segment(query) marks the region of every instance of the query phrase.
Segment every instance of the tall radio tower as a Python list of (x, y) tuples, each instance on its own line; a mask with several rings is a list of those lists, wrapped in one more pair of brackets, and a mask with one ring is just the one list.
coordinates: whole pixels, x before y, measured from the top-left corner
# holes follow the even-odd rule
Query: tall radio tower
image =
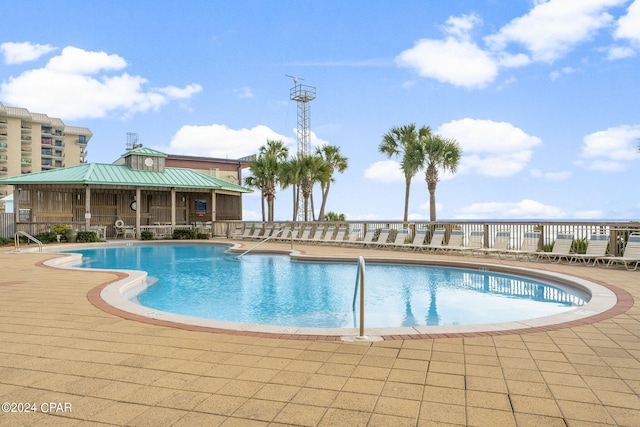
[(290, 100), (297, 102), (297, 134), (298, 154), (309, 155), (310, 147), (310, 102), (316, 98), (316, 88), (312, 86), (298, 84), (298, 81), (304, 79), (296, 76), (286, 75), (288, 77), (293, 79), (294, 85), (290, 91)]
[[(292, 78), (294, 85), (290, 91), (290, 100), (297, 102), (297, 152), (298, 156), (305, 156), (310, 154), (310, 102), (316, 98), (316, 87), (299, 84), (298, 81), (304, 79), (296, 76), (286, 75), (286, 77)], [(298, 186), (298, 207), (297, 220), (304, 220), (304, 212), (309, 210), (301, 194)]]

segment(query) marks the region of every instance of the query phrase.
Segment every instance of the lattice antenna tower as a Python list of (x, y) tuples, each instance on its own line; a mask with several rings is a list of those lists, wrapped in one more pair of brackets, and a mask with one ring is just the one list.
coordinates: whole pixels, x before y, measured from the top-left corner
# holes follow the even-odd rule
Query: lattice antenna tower
[(129, 151), (133, 149), (138, 148), (142, 146), (143, 145), (139, 143), (139, 138), (138, 133), (131, 132), (127, 132), (127, 142), (126, 149)]
[(297, 81), (305, 79), (295, 76), (287, 75), (285, 76), (293, 79), (294, 85), (290, 91), (290, 100), (297, 102), (297, 143), (298, 155), (308, 155), (310, 151), (310, 102), (316, 98), (316, 87), (300, 84)]

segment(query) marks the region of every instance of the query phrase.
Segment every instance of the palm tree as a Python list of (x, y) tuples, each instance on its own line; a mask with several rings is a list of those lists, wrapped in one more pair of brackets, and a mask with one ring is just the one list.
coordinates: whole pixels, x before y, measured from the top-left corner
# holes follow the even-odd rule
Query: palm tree
[(330, 184), (334, 182), (333, 173), (336, 171), (340, 173), (344, 172), (348, 166), (348, 159), (341, 155), (339, 147), (331, 145), (324, 145), (316, 149), (316, 154), (323, 158), (328, 168), (328, 180), (319, 182), (321, 185), (322, 201), (318, 218), (324, 218), (324, 213), (328, 196)]
[(298, 190), (301, 183), (302, 165), (298, 157), (293, 157), (282, 164), (279, 180), (282, 189), (284, 189), (291, 186), (293, 191), (293, 207), (292, 220), (295, 221), (298, 215), (298, 208), (299, 204), (298, 202), (299, 192)]
[[(323, 158), (317, 155), (302, 155), (297, 158), (301, 165), (300, 188), (303, 197), (304, 213), (304, 221), (309, 221), (309, 208), (312, 197), (313, 189), (314, 184), (318, 182), (324, 182), (328, 181), (328, 167)], [(315, 220), (315, 214), (312, 207), (312, 220)]]
[(378, 147), (379, 152), (386, 154), (388, 158), (394, 157), (401, 157), (400, 164), (401, 169), (405, 177), (405, 193), (404, 222), (408, 220), (409, 199), (411, 180), (417, 173), (422, 166), (420, 154), (421, 153), (415, 123), (398, 127), (392, 127), (387, 133), (383, 135), (382, 141)]
[(258, 157), (249, 163), (249, 167), (252, 173), (252, 176), (245, 178), (245, 184), (252, 187), (260, 189), (262, 196), (262, 218), (265, 222), (265, 214), (264, 201), (267, 201), (268, 212), (267, 219), (271, 223), (274, 219), (274, 205), (276, 190), (276, 184), (278, 181), (283, 161), (287, 159), (288, 150), (281, 141), (267, 140), (267, 145), (260, 147)]
[(437, 184), (439, 180), (438, 171), (455, 173), (457, 169), (462, 153), (462, 149), (456, 140), (452, 138), (447, 138), (436, 134), (432, 134), (429, 127), (422, 127), (419, 131), (419, 138), (421, 149), (420, 157), (425, 167), (425, 178), (429, 193), (430, 221), (436, 221), (436, 208), (435, 193)]

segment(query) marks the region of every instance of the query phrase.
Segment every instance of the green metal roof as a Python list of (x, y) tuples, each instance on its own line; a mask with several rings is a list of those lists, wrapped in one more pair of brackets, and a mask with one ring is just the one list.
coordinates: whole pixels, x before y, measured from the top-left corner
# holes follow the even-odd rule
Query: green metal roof
[(168, 157), (168, 155), (159, 151), (155, 150), (142, 146), (131, 150), (120, 156), (123, 158), (132, 155), (141, 155), (149, 157), (160, 157), (164, 158)]
[(188, 168), (181, 168), (165, 167), (164, 172), (135, 170), (126, 165), (104, 164), (93, 163), (15, 176), (0, 178), (0, 185), (41, 184), (82, 185), (125, 185), (151, 187), (174, 187), (178, 188), (217, 189), (249, 194), (252, 190), (205, 174)]

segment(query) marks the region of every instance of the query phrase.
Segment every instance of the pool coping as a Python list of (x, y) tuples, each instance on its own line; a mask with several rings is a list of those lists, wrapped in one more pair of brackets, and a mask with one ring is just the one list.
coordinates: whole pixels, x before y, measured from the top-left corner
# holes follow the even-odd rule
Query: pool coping
[[(454, 267), (516, 274), (527, 277), (554, 281), (564, 285), (576, 287), (591, 294), (591, 300), (583, 306), (559, 314), (519, 321), (489, 324), (379, 328), (365, 328), (365, 335), (360, 337), (358, 328), (326, 328), (288, 327), (221, 321), (174, 314), (151, 309), (132, 302), (124, 295), (143, 290), (147, 286), (145, 282), (147, 275), (145, 271), (94, 269), (89, 270), (115, 273), (116, 278), (89, 291), (87, 298), (97, 308), (123, 318), (149, 323), (183, 329), (211, 332), (299, 339), (361, 341), (514, 334), (558, 329), (597, 322), (625, 312), (633, 305), (633, 298), (625, 291), (614, 286), (575, 275), (510, 265), (442, 259), (392, 258), (368, 256), (365, 262), (381, 264), (395, 263)], [(298, 250), (286, 250), (260, 249), (252, 252), (262, 254), (286, 254), (294, 260), (324, 262), (356, 262), (358, 257), (310, 255)], [(87, 270), (70, 265), (79, 262), (80, 254), (62, 254), (53, 248), (50, 252), (63, 255), (44, 262), (48, 267)], [(236, 243), (207, 241), (198, 243), (228, 246), (231, 253), (243, 253), (242, 246)], [(73, 247), (65, 245), (64, 250), (100, 246), (121, 246), (122, 242), (109, 242), (95, 245), (91, 244)], [(169, 241), (153, 241), (145, 242), (135, 241), (135, 245), (148, 244), (177, 243)], [(180, 242), (179, 244), (187, 244), (196, 242)]]

